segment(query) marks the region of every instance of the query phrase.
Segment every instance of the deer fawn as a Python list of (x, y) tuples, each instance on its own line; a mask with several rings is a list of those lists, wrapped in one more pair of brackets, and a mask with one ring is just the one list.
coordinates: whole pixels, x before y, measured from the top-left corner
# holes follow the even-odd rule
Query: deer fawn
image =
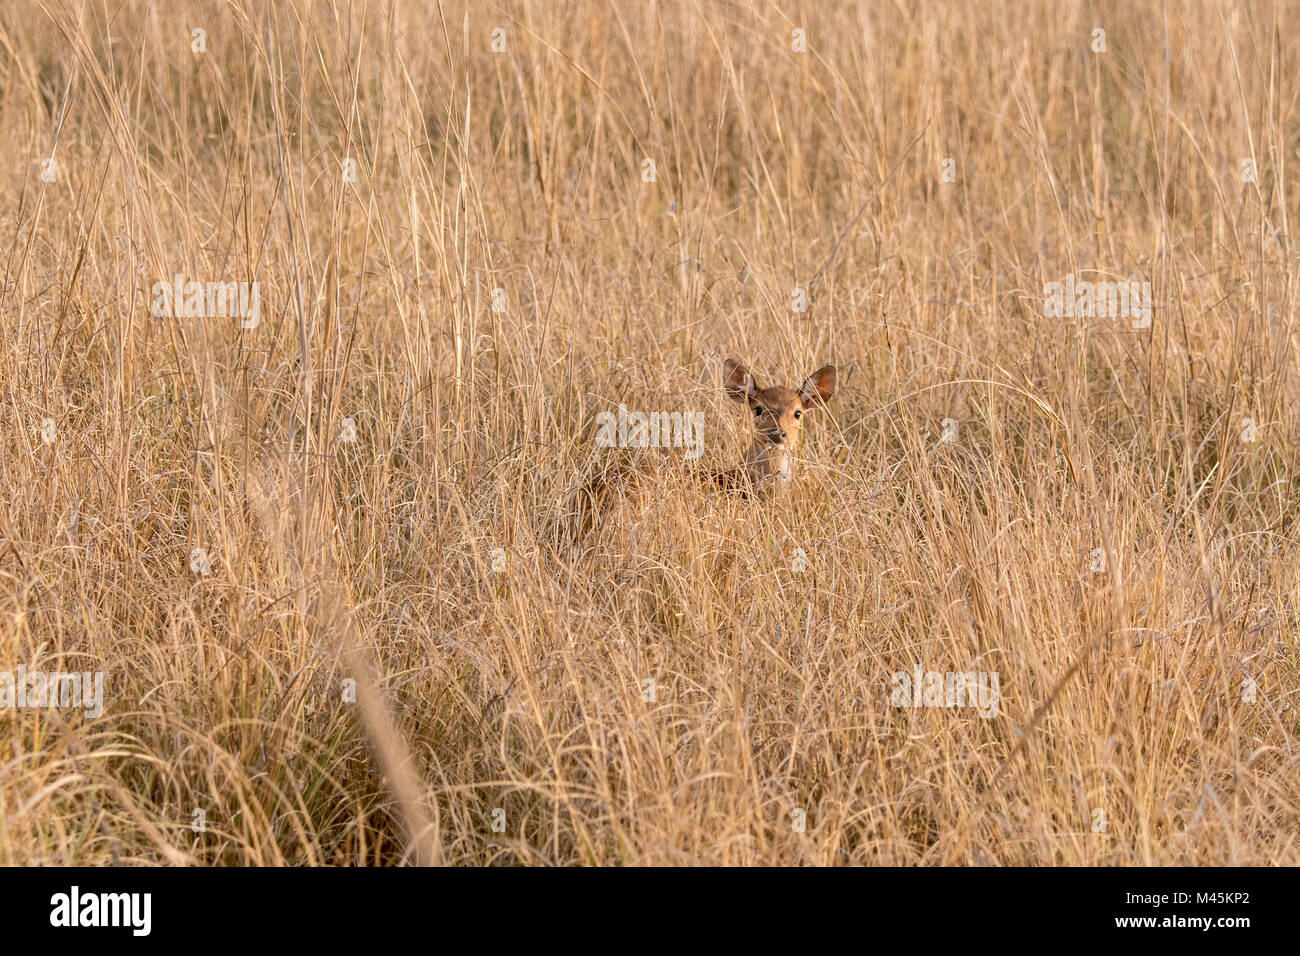
[[(736, 401), (746, 403), (753, 416), (755, 439), (747, 455), (743, 470), (753, 487), (762, 489), (773, 483), (778, 487), (786, 487), (791, 480), (794, 455), (798, 445), (803, 413), (827, 402), (835, 389), (836, 367), (825, 365), (808, 377), (798, 391), (780, 386), (761, 389), (746, 368), (729, 358), (724, 365), (724, 381), (728, 395)], [(728, 487), (744, 487), (741, 468), (715, 474), (716, 481)]]
[[(804, 412), (827, 402), (835, 389), (836, 367), (829, 365), (823, 366), (806, 379), (798, 390), (777, 386), (760, 389), (747, 368), (729, 358), (724, 365), (724, 384), (728, 395), (737, 402), (744, 402), (750, 410), (755, 431), (753, 443), (741, 467), (711, 473), (699, 472), (695, 475), (716, 486), (745, 495), (787, 487), (792, 477), (794, 457), (798, 445)], [(583, 538), (605, 519), (609, 496), (618, 489), (626, 490), (641, 483), (656, 472), (653, 465), (641, 465), (636, 467), (607, 470), (591, 478), (582, 488), (572, 509), (577, 519), (573, 529), (575, 538)]]

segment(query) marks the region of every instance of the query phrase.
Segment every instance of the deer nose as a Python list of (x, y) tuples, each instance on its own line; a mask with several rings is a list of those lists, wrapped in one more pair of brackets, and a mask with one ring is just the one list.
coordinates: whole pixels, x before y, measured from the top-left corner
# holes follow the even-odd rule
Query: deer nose
[(780, 437), (783, 441), (787, 438), (787, 434), (786, 430), (782, 429), (779, 433)]

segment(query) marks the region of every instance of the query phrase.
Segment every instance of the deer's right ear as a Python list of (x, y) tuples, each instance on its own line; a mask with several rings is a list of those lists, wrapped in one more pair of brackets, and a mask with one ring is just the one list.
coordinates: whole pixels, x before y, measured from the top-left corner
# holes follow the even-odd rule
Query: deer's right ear
[(728, 394), (733, 400), (744, 401), (756, 394), (757, 388), (752, 376), (743, 365), (731, 359), (727, 359), (724, 364), (724, 383)]

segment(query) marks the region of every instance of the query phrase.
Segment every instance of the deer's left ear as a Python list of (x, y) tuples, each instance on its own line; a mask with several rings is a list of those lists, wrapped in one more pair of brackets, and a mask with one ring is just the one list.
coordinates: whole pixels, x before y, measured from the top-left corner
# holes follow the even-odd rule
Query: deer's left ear
[(815, 372), (806, 380), (800, 390), (799, 395), (805, 409), (811, 408), (818, 404), (824, 404), (832, 395), (835, 387), (836, 375), (836, 367), (827, 364)]

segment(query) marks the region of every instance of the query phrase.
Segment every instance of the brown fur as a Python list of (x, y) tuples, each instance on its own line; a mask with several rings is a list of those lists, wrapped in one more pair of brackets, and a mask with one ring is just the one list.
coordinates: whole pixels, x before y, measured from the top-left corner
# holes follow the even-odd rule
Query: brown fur
[[(724, 385), (731, 399), (746, 404), (755, 429), (754, 438), (743, 465), (728, 470), (701, 473), (700, 477), (713, 486), (746, 496), (764, 492), (773, 487), (784, 488), (790, 482), (805, 412), (825, 404), (835, 390), (836, 367), (825, 365), (809, 376), (798, 390), (780, 386), (760, 388), (749, 371), (738, 362), (728, 358), (724, 365)], [(638, 463), (607, 468), (590, 478), (577, 493), (570, 511), (574, 517), (574, 538), (580, 540), (601, 526), (608, 515), (611, 495), (644, 485), (656, 470), (653, 464)]]
[(794, 459), (798, 448), (804, 412), (824, 404), (834, 392), (837, 369), (830, 365), (824, 366), (809, 376), (798, 391), (782, 386), (760, 388), (750, 372), (740, 363), (728, 359), (724, 366), (725, 386), (730, 397), (739, 402), (744, 402), (750, 410), (755, 430), (754, 442), (747, 455), (744, 467), (752, 484), (761, 489), (774, 483), (779, 486), (787, 485), (792, 476)]

